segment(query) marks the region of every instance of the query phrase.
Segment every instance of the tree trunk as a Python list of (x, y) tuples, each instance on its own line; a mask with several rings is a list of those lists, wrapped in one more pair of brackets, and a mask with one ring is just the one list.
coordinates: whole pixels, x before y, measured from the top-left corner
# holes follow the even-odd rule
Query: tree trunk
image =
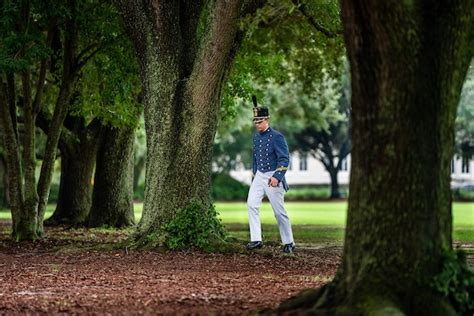
[(313, 313), (376, 315), (455, 315), (452, 302), (431, 287), (432, 278), (441, 272), (443, 252), (452, 250), (452, 225), (450, 184), (450, 162), (453, 153), (454, 123), (458, 101), (465, 74), (473, 54), (474, 11), (470, 1), (392, 1), (342, 0), (342, 12), (352, 80), (352, 161), (348, 217), (342, 264), (334, 281), (318, 292), (307, 292), (281, 306), (280, 311), (300, 308)]
[(74, 78), (64, 78), (56, 104), (54, 114), (49, 127), (48, 136), (45, 151), (45, 153), (41, 167), (41, 172), (37, 187), (39, 198), (37, 220), (37, 233), (40, 237), (43, 233), (43, 225), (44, 217), (49, 196), (51, 183), (54, 170), (54, 164), (56, 160), (56, 155), (62, 127), (64, 121), (67, 114), (68, 106), (72, 93), (71, 91), (74, 85)]
[(79, 134), (79, 143), (63, 144), (60, 145), (61, 155), (61, 174), (58, 201), (55, 211), (51, 217), (45, 221), (45, 225), (57, 225), (61, 224), (76, 225), (85, 223), (91, 207), (92, 197), (92, 184), (93, 174), (98, 145), (97, 133), (92, 133), (88, 130), (85, 130)]
[(92, 200), (92, 205), (88, 221), (88, 227), (95, 227), (106, 226), (119, 228), (134, 225), (133, 190), (133, 148), (135, 132), (135, 127), (124, 127), (120, 128), (104, 127), (104, 129), (96, 160), (96, 167)]
[(247, 8), (244, 0), (223, 1), (166, 2), (152, 1), (146, 4), (139, 1), (116, 1), (125, 19), (125, 25), (134, 42), (141, 68), (141, 78), (144, 91), (144, 110), (147, 147), (145, 197), (142, 218), (137, 229), (137, 244), (155, 244), (158, 239), (153, 239), (149, 236), (160, 236), (162, 225), (172, 220), (178, 210), (196, 203), (211, 207), (210, 193), (212, 146), (217, 124), (217, 118), (223, 82), (242, 38), (238, 25), (239, 18)]
[(331, 180), (331, 188), (330, 199), (337, 199), (341, 197), (340, 191), (339, 190), (338, 175), (339, 169), (335, 168), (331, 168), (331, 169), (327, 171), (329, 172)]
[[(7, 101), (7, 91), (6, 86), (3, 81), (3, 75), (0, 79), (0, 125), (2, 138), (6, 156), (9, 187), (9, 195), (12, 217), (12, 236), (15, 237), (20, 223), (23, 222), (22, 218), (25, 217), (23, 210), (24, 196), (24, 188), (22, 184), (21, 156), (19, 143), (17, 138), (18, 132), (16, 126), (16, 114), (14, 118), (10, 112), (10, 108)], [(30, 234), (23, 235), (27, 238)], [(34, 236), (34, 230), (32, 233)]]
[[(34, 121), (35, 117), (32, 106), (29, 71), (22, 72), (22, 85), (24, 96), (23, 105), (24, 127), (22, 154), (20, 152), (20, 141), (18, 138), (18, 133), (16, 121), (16, 113), (11, 113), (11, 107), (9, 103), (12, 97), (9, 93), (8, 89), (3, 80), (3, 76), (0, 77), (0, 133), (3, 139), (3, 143), (7, 159), (7, 164), (9, 187), (9, 197), (11, 202), (12, 222), (12, 238), (17, 241), (22, 240), (33, 240), (37, 238), (36, 231), (37, 195), (36, 193), (34, 168), (35, 164), (35, 158), (34, 154), (35, 146), (35, 138)], [(6, 80), (11, 84), (12, 78)], [(24, 169), (23, 171), (21, 162), (23, 162)]]
[(20, 240), (25, 239), (29, 239), (33, 240), (37, 238), (36, 228), (37, 228), (38, 195), (36, 189), (36, 177), (35, 173), (36, 167), (36, 157), (35, 153), (36, 145), (36, 128), (35, 123), (36, 115), (33, 106), (31, 91), (31, 80), (29, 71), (26, 71), (21, 74), (22, 79), (23, 101), (23, 146), (22, 151), (23, 155), (24, 189), (24, 208), (23, 213), (24, 215), (18, 224), (17, 228), (13, 230), (14, 239)]
[[(60, 163), (61, 169), (58, 196), (55, 211), (50, 218), (46, 219), (43, 224), (46, 226), (52, 226), (59, 225), (63, 219), (68, 217), (66, 213), (67, 208), (66, 204), (68, 200), (67, 198), (69, 195), (67, 191), (68, 190), (67, 183), (71, 181), (68, 178), (68, 172), (70, 158), (66, 150), (61, 150)], [(66, 219), (65, 222), (69, 222)]]
[(6, 160), (3, 154), (1, 154), (0, 157), (0, 176), (2, 184), (1, 185), (1, 195), (0, 206), (1, 208), (5, 207), (9, 207), (10, 203), (9, 204), (8, 193), (9, 189), (8, 188), (9, 181), (8, 180), (8, 174)]

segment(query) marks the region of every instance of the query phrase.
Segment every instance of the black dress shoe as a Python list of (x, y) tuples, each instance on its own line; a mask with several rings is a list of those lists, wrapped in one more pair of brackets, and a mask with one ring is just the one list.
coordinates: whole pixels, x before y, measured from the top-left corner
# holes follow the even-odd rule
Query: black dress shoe
[(295, 247), (294, 243), (288, 243), (290, 244), (285, 244), (282, 249), (284, 253), (288, 254), (293, 253), (294, 249), (295, 251)]
[(253, 241), (249, 243), (248, 243), (246, 247), (247, 250), (252, 250), (262, 248), (263, 244), (262, 241)]

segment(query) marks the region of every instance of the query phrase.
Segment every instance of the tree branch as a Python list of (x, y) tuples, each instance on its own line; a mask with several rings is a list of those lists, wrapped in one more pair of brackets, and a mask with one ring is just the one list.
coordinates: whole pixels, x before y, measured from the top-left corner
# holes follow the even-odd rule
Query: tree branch
[(333, 38), (338, 36), (342, 36), (343, 32), (343, 30), (338, 30), (334, 32), (329, 30), (320, 23), (308, 12), (304, 3), (303, 3), (299, 0), (292, 0), (293, 4), (297, 7), (298, 11), (305, 17), (306, 17), (308, 21), (315, 29), (323, 34), (327, 37), (329, 38)]
[[(78, 55), (77, 62), (77, 64), (75, 68), (76, 70), (77, 71), (78, 71), (92, 58), (101, 50), (103, 49), (103, 45), (99, 45), (86, 56), (84, 54), (81, 56), (82, 60), (81, 60)], [(83, 52), (80, 53), (84, 53), (84, 50)]]
[(238, 22), (244, 16), (254, 12), (266, 2), (264, 1), (252, 1), (232, 0), (230, 1), (211, 1), (209, 5), (212, 10), (209, 14), (209, 30), (202, 42), (201, 48), (194, 63), (194, 67), (191, 80), (195, 89), (200, 92), (194, 95), (193, 103), (198, 109), (209, 105), (210, 96), (215, 92), (214, 89), (220, 85), (216, 84), (223, 78), (227, 69), (226, 65), (232, 62), (243, 38), (243, 31), (240, 30)]
[(21, 171), (21, 166), (20, 162), (21, 160), (20, 148), (17, 136), (12, 123), (12, 114), (10, 113), (7, 98), (7, 92), (1, 75), (0, 78), (0, 134), (3, 138), (3, 143), (6, 155), (9, 184), (9, 194), (12, 212), (12, 219), (14, 223), (18, 214), (21, 210), (23, 208), (24, 188), (22, 184)]
[(13, 73), (7, 73), (6, 78), (7, 76), (7, 84), (6, 91), (5, 91), (8, 104), (9, 112), (11, 116), (12, 127), (14, 131), (15, 136), (18, 142), (19, 142), (18, 124), (17, 120), (16, 109), (16, 95), (15, 78)]
[(181, 7), (184, 8), (180, 10), (180, 25), (183, 41), (185, 66), (185, 72), (184, 76), (187, 77), (191, 74), (193, 66), (199, 46), (197, 32), (201, 16), (204, 14), (203, 9), (206, 2), (205, 0), (197, 0), (191, 1), (181, 0)]
[(328, 170), (329, 172), (330, 167), (331, 167), (329, 163), (328, 164), (329, 159), (326, 157), (320, 154), (315, 154), (316, 158), (323, 164), (327, 171)]
[[(46, 73), (48, 66), (48, 58), (46, 57), (41, 61), (39, 74), (38, 79), (36, 86), (36, 92), (35, 97), (33, 103), (33, 109), (35, 116), (40, 112), (42, 103), (41, 101), (42, 95), (44, 91), (44, 87), (45, 83)], [(47, 47), (51, 46), (53, 35), (53, 22), (48, 32), (46, 43)]]
[(85, 56), (90, 52), (92, 51), (96, 51), (99, 46), (100, 48), (101, 44), (102, 43), (92, 43), (86, 47), (77, 55), (76, 59), (78, 62), (79, 63), (83, 58)]
[(76, 64), (75, 61), (75, 52), (77, 44), (77, 21), (74, 15), (76, 10), (76, 0), (69, 0), (68, 5), (71, 11), (71, 16), (67, 19), (66, 23), (65, 34), (63, 64), (63, 81), (67, 80), (73, 76), (76, 70), (75, 68)]

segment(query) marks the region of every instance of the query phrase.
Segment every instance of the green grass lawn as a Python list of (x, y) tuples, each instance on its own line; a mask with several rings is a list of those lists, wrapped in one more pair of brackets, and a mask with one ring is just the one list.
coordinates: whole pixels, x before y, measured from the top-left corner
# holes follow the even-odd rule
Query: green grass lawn
[[(286, 207), (294, 228), (295, 239), (304, 242), (334, 242), (339, 243), (343, 240), (346, 217), (347, 202), (287, 202)], [(237, 202), (233, 203), (216, 203), (216, 208), (220, 214), (220, 217), (232, 236), (238, 237), (240, 239), (248, 239), (247, 212), (246, 204), (243, 202)], [(453, 225), (454, 223), (453, 236), (454, 240), (463, 241), (474, 242), (474, 203), (453, 203)], [(273, 213), (270, 204), (267, 202), (262, 204), (261, 213), (262, 230), (266, 239), (278, 241), (278, 231)], [(141, 216), (143, 206), (140, 202), (135, 205), (135, 216), (138, 220)], [(4, 211), (0, 213), (0, 219), (10, 219), (10, 211)], [(55, 205), (50, 205), (47, 210), (46, 218), (51, 215)]]
[[(338, 244), (342, 243), (344, 236), (344, 229), (346, 220), (347, 202), (287, 202), (285, 205), (293, 226), (295, 240), (300, 242), (316, 243), (320, 244), (333, 243)], [(231, 235), (243, 239), (248, 239), (249, 235), (248, 228), (246, 224), (248, 220), (246, 204), (239, 202), (237, 203), (216, 203), (216, 207), (223, 222), (229, 230)], [(456, 241), (469, 242), (474, 242), (474, 203), (453, 203), (453, 238)], [(276, 221), (269, 203), (263, 203), (260, 213), (264, 238), (277, 241), (279, 237)], [(137, 212), (142, 205), (136, 205)]]
[[(302, 225), (345, 226), (347, 205), (347, 202), (286, 202), (285, 205), (293, 225)], [(233, 202), (231, 203), (216, 203), (216, 208), (219, 213), (223, 223), (247, 223), (247, 208), (245, 203), (241, 202)], [(453, 221), (454, 227), (459, 227), (474, 228), (474, 203), (453, 203)], [(262, 224), (272, 224), (276, 223), (270, 204), (267, 202), (262, 205), (260, 212), (261, 220)], [(137, 203), (135, 206), (135, 213), (137, 219), (141, 216), (142, 204)]]

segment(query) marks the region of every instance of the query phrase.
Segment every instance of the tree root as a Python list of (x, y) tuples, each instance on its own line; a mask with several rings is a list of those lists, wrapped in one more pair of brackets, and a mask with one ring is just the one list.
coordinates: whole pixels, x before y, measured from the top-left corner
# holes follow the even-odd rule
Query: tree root
[(283, 315), (334, 315), (335, 311), (332, 304), (334, 297), (335, 289), (333, 283), (329, 283), (319, 288), (304, 290), (280, 304), (277, 309), (271, 312), (272, 314)]
[(274, 315), (315, 315), (326, 316), (341, 315), (345, 316), (360, 315), (380, 316), (391, 315), (395, 316), (414, 315), (428, 315), (432, 316), (451, 315), (456, 315), (456, 312), (446, 299), (431, 291), (431, 289), (419, 289), (416, 295), (407, 296), (402, 300), (388, 290), (384, 291), (364, 290), (356, 291), (354, 297), (349, 298), (341, 296), (341, 291), (336, 291), (337, 285), (334, 281), (316, 289), (308, 289), (303, 291), (280, 304), (275, 310), (264, 310), (261, 314)]

